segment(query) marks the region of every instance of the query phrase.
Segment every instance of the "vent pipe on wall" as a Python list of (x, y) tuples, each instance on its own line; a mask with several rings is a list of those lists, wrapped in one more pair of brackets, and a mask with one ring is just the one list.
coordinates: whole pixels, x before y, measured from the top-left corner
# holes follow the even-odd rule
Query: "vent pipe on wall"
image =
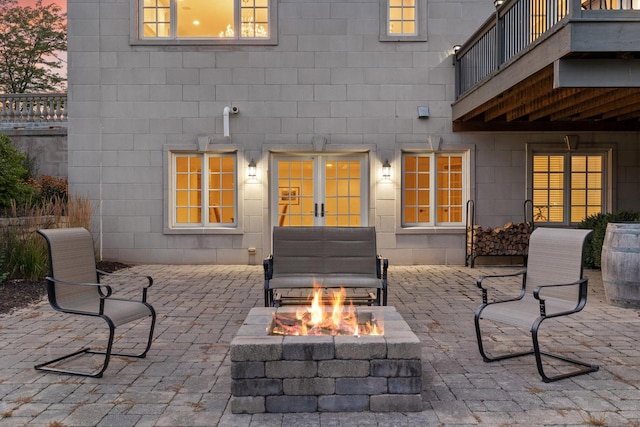
[(229, 115), (232, 114), (236, 114), (240, 111), (238, 107), (231, 107), (225, 106), (223, 110), (223, 131), (225, 139), (230, 137), (229, 119)]

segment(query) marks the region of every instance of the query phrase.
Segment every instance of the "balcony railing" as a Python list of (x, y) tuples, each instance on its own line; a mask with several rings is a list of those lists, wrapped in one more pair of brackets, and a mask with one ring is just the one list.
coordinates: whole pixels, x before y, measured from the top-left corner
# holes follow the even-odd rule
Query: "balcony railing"
[(50, 93), (48, 94), (0, 94), (0, 127), (7, 128), (33, 128), (59, 126), (67, 120), (67, 93)]
[(495, 14), (488, 19), (462, 47), (456, 54), (456, 97), (459, 97), (515, 57), (552, 31), (564, 20), (577, 19), (581, 18), (585, 12), (598, 11), (610, 11), (640, 9), (640, 0), (507, 0), (498, 6)]

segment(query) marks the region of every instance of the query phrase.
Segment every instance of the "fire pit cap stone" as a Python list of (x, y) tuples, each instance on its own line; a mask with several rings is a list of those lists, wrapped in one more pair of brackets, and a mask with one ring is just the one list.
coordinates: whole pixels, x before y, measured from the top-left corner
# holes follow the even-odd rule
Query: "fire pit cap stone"
[[(271, 336), (265, 335), (263, 336), (237, 336), (233, 338), (230, 347), (230, 357), (232, 362), (253, 361), (259, 361), (280, 360), (282, 357), (282, 350), (283, 336)], [(264, 332), (266, 335), (266, 329), (263, 328)]]
[(421, 343), (417, 336), (411, 332), (407, 333), (400, 332), (392, 334), (394, 335), (386, 338), (387, 348), (387, 359), (421, 359), (422, 354)]
[(335, 336), (335, 355), (337, 359), (348, 359), (357, 360), (383, 358), (387, 358), (387, 343), (384, 336), (376, 335), (346, 336)]

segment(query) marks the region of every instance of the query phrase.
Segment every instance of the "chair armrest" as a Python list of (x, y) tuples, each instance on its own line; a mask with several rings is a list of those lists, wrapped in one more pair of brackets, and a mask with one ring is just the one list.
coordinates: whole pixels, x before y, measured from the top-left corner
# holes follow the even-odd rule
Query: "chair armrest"
[(517, 297), (498, 301), (501, 302), (513, 301), (517, 300), (522, 299), (525, 293), (526, 281), (526, 270), (522, 270), (517, 272), (508, 274), (492, 275), (481, 276), (477, 279), (476, 286), (482, 290), (482, 300), (483, 304), (488, 304), (488, 288), (484, 286), (484, 281), (487, 279), (497, 278), (514, 277), (522, 276), (522, 282), (520, 294)]
[[(53, 278), (49, 276), (45, 277), (45, 278), (50, 285), (56, 284), (78, 286), (97, 287), (98, 293), (100, 300), (99, 313), (82, 311), (82, 313), (93, 315), (104, 315), (104, 300), (112, 296), (113, 291), (111, 286), (103, 284), (97, 283), (93, 283), (71, 282), (59, 280)], [(65, 312), (69, 312), (71, 310), (66, 310), (60, 307), (57, 302), (51, 300), (51, 293), (50, 298), (51, 305), (53, 305), (55, 309)], [(73, 310), (74, 313), (79, 311)]]
[(273, 255), (269, 255), (268, 257), (263, 260), (263, 264), (265, 283), (265, 287), (267, 287), (267, 285), (268, 281), (272, 279), (273, 271)]
[(99, 275), (102, 276), (116, 277), (135, 278), (143, 278), (147, 281), (147, 285), (142, 287), (147, 288), (152, 287), (153, 283), (153, 279), (151, 276), (145, 275), (121, 274), (123, 273), (111, 273), (101, 270), (96, 270)]
[(97, 287), (101, 298), (107, 298), (111, 296), (113, 292), (112, 287), (109, 285), (98, 283), (94, 283), (72, 282), (59, 280), (48, 276), (44, 278), (50, 283), (56, 284), (82, 286)]
[[(582, 310), (586, 304), (587, 294), (588, 278), (583, 278), (575, 282), (560, 284), (555, 284), (543, 285), (536, 287), (533, 291), (533, 296), (540, 301), (540, 315), (550, 318), (574, 313)], [(547, 288), (567, 287), (570, 286), (579, 286), (578, 300), (576, 301), (576, 305), (574, 309), (547, 316), (544, 296), (540, 294)]]
[(388, 266), (389, 264), (388, 259), (384, 258), (380, 255), (376, 255), (376, 270), (377, 278), (379, 279), (383, 279), (386, 283)]
[(153, 280), (151, 276), (145, 275), (140, 275), (120, 273), (111, 273), (101, 270), (96, 270), (99, 276), (105, 276), (117, 278), (125, 278), (132, 279), (130, 278), (142, 279), (146, 280), (147, 284), (142, 286), (142, 302), (146, 302), (147, 298), (147, 289), (153, 285)]

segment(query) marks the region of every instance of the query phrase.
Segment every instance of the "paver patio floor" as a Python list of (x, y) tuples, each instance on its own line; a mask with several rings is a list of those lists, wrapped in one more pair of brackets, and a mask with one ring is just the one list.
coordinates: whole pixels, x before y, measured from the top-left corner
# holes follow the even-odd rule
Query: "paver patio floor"
[[(389, 271), (389, 305), (394, 305), (422, 342), (424, 411), (412, 413), (322, 413), (239, 415), (230, 412), (230, 375), (229, 344), (251, 307), (263, 306), (262, 266), (205, 266), (143, 265), (130, 268), (128, 272), (150, 274), (155, 280), (148, 299), (158, 312), (155, 340), (146, 359), (113, 358), (103, 378), (92, 379), (34, 371), (33, 365), (85, 345), (100, 345), (106, 334), (93, 332), (96, 326), (105, 330), (104, 322), (53, 312), (45, 301), (0, 317), (0, 425), (75, 426), (378, 426), (446, 426), (581, 425), (640, 426), (640, 310), (613, 307), (605, 302), (600, 271), (589, 270), (590, 292), (585, 310), (556, 322), (553, 336), (541, 338), (553, 350), (601, 365), (600, 371), (550, 384), (541, 382), (532, 356), (488, 364), (483, 362), (476, 347), (473, 314), (482, 299), (474, 280), (481, 275), (516, 271), (518, 267), (498, 267), (390, 266)], [(505, 328), (492, 335), (496, 348), (507, 348), (507, 338), (528, 346), (528, 335), (513, 328)], [(145, 334), (142, 324), (117, 330), (117, 347), (130, 347)], [(499, 280), (498, 292), (510, 288), (506, 279)]]

